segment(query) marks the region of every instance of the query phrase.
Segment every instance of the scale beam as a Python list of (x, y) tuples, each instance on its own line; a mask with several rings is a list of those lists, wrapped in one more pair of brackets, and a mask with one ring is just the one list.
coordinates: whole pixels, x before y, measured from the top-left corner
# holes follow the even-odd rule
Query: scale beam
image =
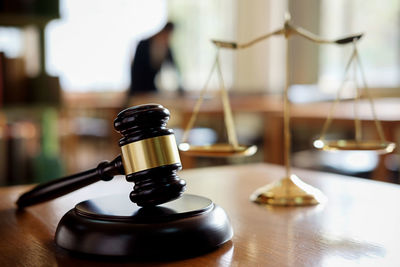
[(287, 38), (292, 35), (297, 35), (306, 39), (314, 43), (321, 44), (337, 44), (342, 45), (352, 43), (361, 39), (364, 34), (363, 33), (351, 35), (337, 39), (331, 40), (322, 38), (315, 34), (301, 27), (294, 25), (290, 23), (290, 17), (288, 17), (285, 23), (283, 28), (279, 29), (256, 38), (246, 43), (241, 43), (233, 42), (218, 40), (211, 40), (214, 45), (219, 48), (234, 49), (232, 50), (243, 49), (253, 46), (255, 44), (268, 39), (273, 36), (283, 35)]

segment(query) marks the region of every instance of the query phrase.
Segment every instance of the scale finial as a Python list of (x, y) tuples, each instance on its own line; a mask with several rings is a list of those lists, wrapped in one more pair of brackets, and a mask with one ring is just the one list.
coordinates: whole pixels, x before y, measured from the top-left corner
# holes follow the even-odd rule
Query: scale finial
[(285, 22), (289, 22), (291, 19), (291, 15), (289, 11), (286, 11), (284, 15)]

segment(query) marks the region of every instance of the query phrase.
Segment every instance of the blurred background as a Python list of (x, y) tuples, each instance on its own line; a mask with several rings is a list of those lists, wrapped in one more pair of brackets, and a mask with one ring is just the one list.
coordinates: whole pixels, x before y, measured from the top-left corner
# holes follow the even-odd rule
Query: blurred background
[[(211, 39), (246, 42), (283, 26), (285, 12), (290, 11), (293, 23), (325, 38), (332, 39), (356, 33), (366, 33), (358, 46), (371, 94), (383, 104), (377, 105), (390, 141), (397, 142), (400, 122), (400, 20), (400, 2), (396, 0), (335, 0), (278, 1), (254, 0), (147, 0), (0, 0), (0, 185), (8, 185), (41, 182), (94, 167), (102, 160), (110, 160), (120, 153), (118, 145), (119, 134), (113, 130), (113, 120), (120, 110), (130, 105), (157, 102), (170, 109), (172, 118), (168, 127), (175, 129), (178, 143), (196, 100), (209, 74), (216, 52)], [(289, 97), (295, 106), (309, 107), (317, 103), (323, 112), (312, 110), (292, 124), (292, 145), (293, 164), (298, 167), (329, 171), (398, 183), (398, 168), (400, 161), (396, 154), (383, 157), (367, 152), (328, 154), (311, 149), (312, 140), (318, 136), (330, 105), (343, 78), (344, 67), (352, 51), (352, 46), (317, 45), (296, 37), (290, 39), (288, 56), (283, 37), (275, 37), (245, 50), (221, 50), (221, 64), (225, 84), (230, 93), (239, 142), (258, 145), (258, 152), (250, 158), (219, 159), (193, 158), (182, 155), (183, 168), (254, 162), (283, 163), (279, 155), (282, 140), (280, 124), (282, 95), (285, 82), (287, 55), (290, 85)], [(156, 77), (157, 93), (128, 95), (131, 80), (130, 69), (138, 43), (160, 31), (168, 20), (175, 25), (170, 44), (176, 67), (164, 64)], [(190, 142), (200, 144), (226, 141), (221, 102), (216, 93), (219, 88), (217, 77), (212, 77), (204, 107), (190, 136)], [(342, 124), (334, 126), (330, 134), (333, 138), (346, 138), (355, 134), (350, 119), (342, 119)], [(365, 129), (367, 137), (375, 137), (373, 125), (366, 120)], [(348, 97), (352, 98), (351, 89), (356, 84), (348, 82)], [(320, 118), (314, 118), (312, 113), (319, 113)]]

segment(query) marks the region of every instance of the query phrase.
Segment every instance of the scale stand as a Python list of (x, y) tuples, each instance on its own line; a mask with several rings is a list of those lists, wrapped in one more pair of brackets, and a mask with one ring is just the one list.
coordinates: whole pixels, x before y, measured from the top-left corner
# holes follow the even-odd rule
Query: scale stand
[(213, 42), (217, 47), (237, 50), (247, 48), (259, 42), (276, 35), (284, 35), (286, 42), (286, 81), (284, 91), (284, 147), (284, 159), (286, 174), (282, 179), (258, 189), (250, 196), (251, 200), (257, 203), (264, 204), (288, 206), (313, 205), (323, 202), (326, 198), (321, 191), (303, 182), (295, 175), (291, 171), (291, 164), (290, 153), (291, 149), (290, 120), (290, 104), (288, 99), (289, 77), (289, 62), (288, 58), (289, 44), (288, 39), (293, 35), (297, 35), (310, 41), (319, 44), (336, 44), (341, 45), (358, 41), (362, 36), (362, 34), (355, 35), (335, 40), (329, 40), (323, 39), (302, 28), (295, 26), (290, 23), (290, 14), (286, 13), (284, 27), (275, 31), (259, 37), (247, 43), (241, 44), (233, 42), (227, 42), (215, 40)]

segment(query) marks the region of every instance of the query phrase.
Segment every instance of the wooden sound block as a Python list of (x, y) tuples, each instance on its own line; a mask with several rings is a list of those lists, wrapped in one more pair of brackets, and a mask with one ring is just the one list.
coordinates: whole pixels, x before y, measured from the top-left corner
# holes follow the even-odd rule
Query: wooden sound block
[(69, 251), (81, 254), (139, 259), (182, 258), (199, 255), (217, 248), (232, 238), (233, 232), (228, 218), (224, 210), (209, 199), (194, 195), (184, 194), (181, 198), (158, 206), (142, 208), (130, 201), (128, 195), (114, 195), (85, 201), (78, 204), (71, 210), (65, 214), (59, 223), (56, 232), (55, 241), (57, 245)]

